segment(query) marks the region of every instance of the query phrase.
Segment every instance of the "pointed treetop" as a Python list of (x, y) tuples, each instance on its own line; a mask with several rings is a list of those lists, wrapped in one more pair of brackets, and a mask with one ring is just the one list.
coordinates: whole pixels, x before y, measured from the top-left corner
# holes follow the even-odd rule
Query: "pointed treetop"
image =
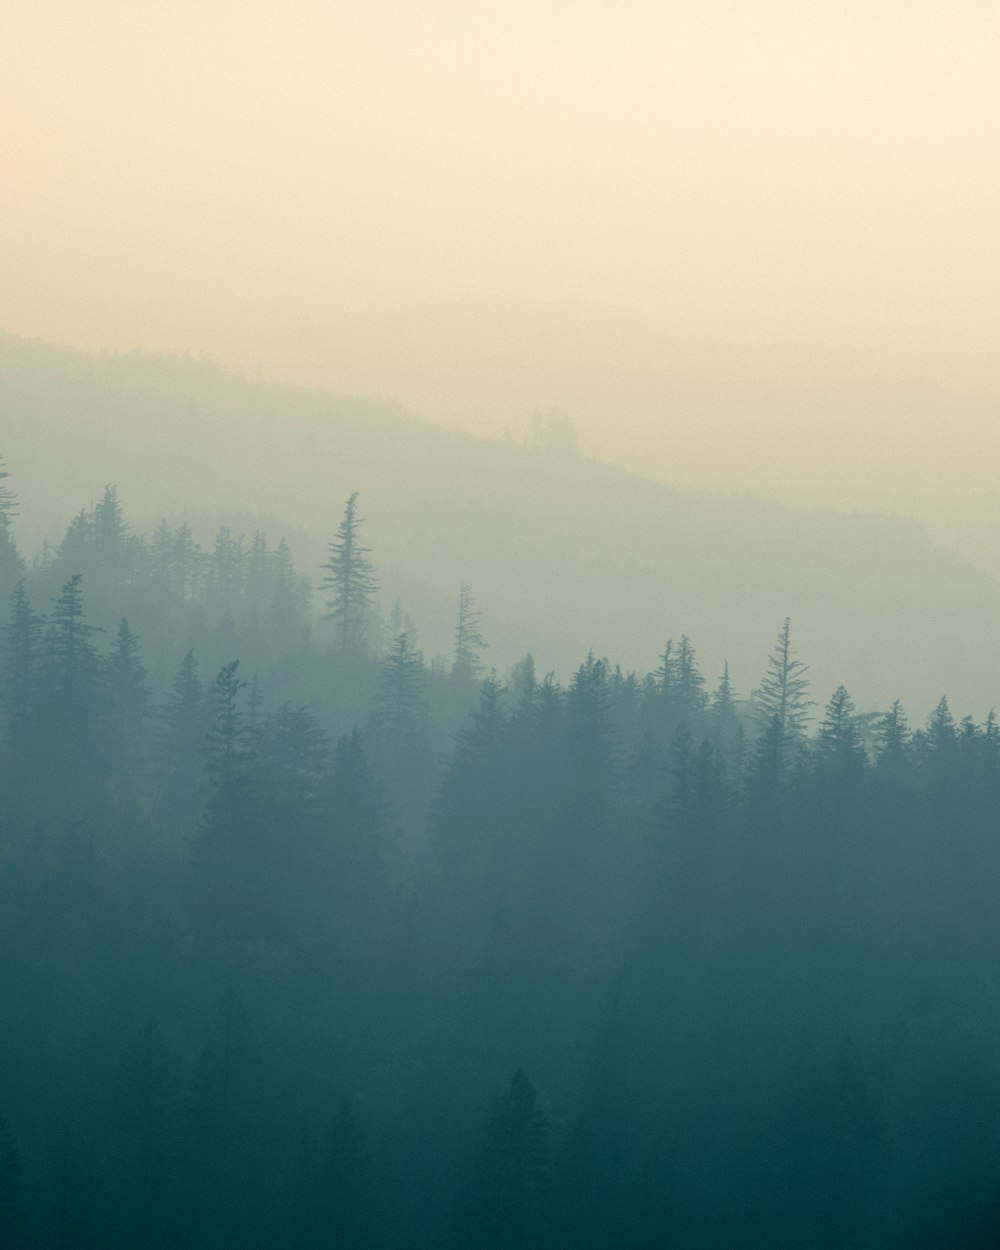
[(329, 560), (322, 566), (325, 575), (320, 587), (328, 593), (325, 618), (334, 622), (338, 646), (347, 652), (364, 653), (369, 647), (375, 595), (380, 584), (369, 558), (370, 550), (361, 544), (359, 532), (362, 521), (357, 512), (358, 493), (354, 492), (348, 499), (336, 537), (328, 544)]
[(6, 480), (11, 477), (4, 458), (0, 456), (0, 537), (8, 534), (14, 517), (18, 514), (17, 509), (18, 502), (15, 492), (5, 484)]
[(811, 684), (807, 677), (808, 666), (795, 658), (790, 639), (790, 618), (786, 618), (778, 635), (775, 648), (769, 657), (766, 672), (755, 697), (759, 727), (762, 734), (768, 734), (773, 717), (777, 717), (783, 740), (788, 747), (795, 748), (803, 744), (812, 701), (808, 697)]

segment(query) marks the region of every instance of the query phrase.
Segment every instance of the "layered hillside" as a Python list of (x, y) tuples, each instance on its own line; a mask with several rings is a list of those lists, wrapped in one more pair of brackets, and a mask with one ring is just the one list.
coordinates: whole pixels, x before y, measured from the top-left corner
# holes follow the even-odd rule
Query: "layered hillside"
[(920, 526), (897, 518), (788, 510), (756, 499), (682, 491), (575, 456), (477, 439), (433, 426), (392, 403), (275, 385), (228, 373), (211, 361), (146, 355), (100, 356), (0, 335), (0, 446), (22, 502), (17, 537), (29, 557), (44, 537), (57, 542), (69, 517), (114, 481), (130, 517), (140, 524), (185, 515), (204, 530), (221, 520), (288, 534), (303, 571), (315, 573), (349, 492), (360, 491), (367, 536), (389, 606), (398, 595), (419, 626), (421, 644), (429, 656), (449, 651), (459, 582), (472, 584), (491, 646), (489, 659), (501, 669), (531, 647), (541, 669), (568, 670), (590, 649), (651, 669), (667, 638), (690, 634), (710, 681), (727, 658), (741, 694), (755, 686), (781, 620), (791, 615), (798, 653), (812, 664), (818, 699), (844, 681), (865, 709), (902, 697), (919, 718), (947, 691), (956, 709), (982, 715), (1000, 698), (1000, 670), (994, 653), (1000, 585), (948, 550), (934, 546)]

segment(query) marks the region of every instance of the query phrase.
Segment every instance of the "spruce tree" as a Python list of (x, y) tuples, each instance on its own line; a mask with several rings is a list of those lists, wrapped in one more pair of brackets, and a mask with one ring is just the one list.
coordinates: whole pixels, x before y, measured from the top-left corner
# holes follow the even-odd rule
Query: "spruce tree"
[(104, 792), (106, 779), (102, 753), (107, 740), (107, 728), (100, 680), (100, 663), (91, 637), (101, 631), (88, 624), (84, 612), (81, 574), (74, 574), (64, 585), (49, 617), (42, 649), (43, 660), (39, 704), (41, 737), (47, 769), (52, 783), (49, 797), (71, 799), (78, 810), (85, 796), (92, 797)]
[(4, 482), (11, 475), (5, 466), (4, 460), (0, 457), (0, 597), (5, 600), (7, 595), (16, 583), (24, 574), (24, 563), (16, 547), (13, 536), (13, 521), (17, 514), (17, 500), (15, 494)]
[(877, 759), (880, 768), (897, 768), (907, 761), (912, 743), (912, 736), (902, 704), (896, 699), (881, 720), (877, 729), (878, 752)]
[(43, 623), (33, 608), (22, 580), (17, 585), (12, 597), (9, 620), (3, 640), (3, 665), (0, 677), (0, 702), (7, 728), (8, 741), (19, 756), (27, 756), (34, 737), (33, 731), (37, 721)]
[(821, 765), (838, 773), (842, 776), (853, 774), (866, 765), (865, 750), (858, 736), (855, 721), (855, 706), (845, 687), (841, 684), (832, 695), (825, 708), (816, 743), (817, 754)]
[(783, 748), (787, 754), (803, 746), (805, 736), (805, 728), (809, 718), (809, 708), (813, 706), (808, 697), (810, 683), (806, 675), (809, 667), (795, 658), (790, 639), (790, 619), (786, 618), (778, 636), (775, 648), (768, 660), (767, 670), (755, 697), (759, 731), (763, 737), (769, 733), (773, 718), (777, 717)]
[(375, 701), (376, 721), (381, 739), (392, 751), (397, 751), (418, 733), (423, 722), (425, 711), (424, 695), (426, 676), (422, 653), (413, 649), (408, 632), (403, 632), (396, 637), (388, 654), (383, 662)]
[(109, 707), (114, 733), (120, 749), (126, 754), (133, 756), (141, 743), (149, 700), (148, 673), (142, 661), (140, 642), (130, 628), (127, 619), (123, 617), (104, 667), (105, 683), (109, 698)]
[(482, 671), (481, 654), (486, 645), (480, 631), (481, 614), (476, 610), (468, 584), (462, 581), (459, 593), (458, 616), (451, 672), (453, 678), (462, 683), (468, 684), (475, 683)]
[(329, 559), (323, 566), (324, 576), (321, 586), (328, 594), (325, 618), (333, 622), (337, 644), (347, 654), (365, 654), (371, 645), (371, 623), (378, 580), (369, 558), (370, 550), (362, 545), (360, 538), (361, 519), (357, 510), (358, 495), (356, 491), (348, 499), (336, 537), (329, 544)]
[(708, 701), (704, 689), (704, 679), (698, 667), (693, 646), (687, 636), (683, 634), (677, 651), (674, 684), (674, 696), (676, 707), (676, 713), (679, 723), (686, 724), (693, 734), (700, 729), (702, 719), (707, 708)]
[(17, 497), (13, 490), (4, 483), (12, 476), (7, 468), (5, 459), (0, 455), (0, 539), (9, 535), (13, 520), (17, 513)]
[(206, 752), (209, 770), (219, 787), (227, 785), (237, 777), (248, 739), (248, 734), (243, 713), (239, 703), (239, 693), (247, 685), (239, 677), (239, 660), (233, 660), (221, 668), (217, 676), (214, 692), (214, 718), (207, 737)]

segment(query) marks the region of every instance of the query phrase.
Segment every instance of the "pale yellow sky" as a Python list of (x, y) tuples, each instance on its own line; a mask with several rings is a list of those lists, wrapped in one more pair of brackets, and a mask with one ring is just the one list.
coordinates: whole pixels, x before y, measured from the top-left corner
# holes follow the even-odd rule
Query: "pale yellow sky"
[(598, 2), (594, 0), (425, 0), (420, 4), (317, 0), (5, 0), (0, 7), (0, 328), (92, 348), (199, 351), (274, 376), (397, 397), (435, 416), (490, 434), (554, 403), (575, 415), (588, 451), (687, 485), (752, 490), (800, 501), (909, 510), (952, 526), (981, 494), (979, 525), (991, 505), (1000, 392), (1000, 7), (984, 0)]

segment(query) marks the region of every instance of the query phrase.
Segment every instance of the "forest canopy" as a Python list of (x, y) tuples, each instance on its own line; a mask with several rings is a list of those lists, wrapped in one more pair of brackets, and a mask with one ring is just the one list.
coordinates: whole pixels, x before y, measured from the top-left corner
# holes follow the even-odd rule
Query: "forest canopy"
[(0, 973), (0, 1245), (43, 1247), (628, 1247), (896, 1247), (987, 1244), (1000, 1206), (1000, 1056), (998, 1036), (1000, 725), (953, 714), (944, 696), (925, 723), (910, 724), (901, 703), (860, 715), (848, 690), (817, 691), (789, 619), (776, 620), (757, 674), (704, 673), (691, 637), (668, 639), (646, 673), (588, 653), (565, 680), (537, 670), (531, 654), (502, 672), (490, 664), (490, 621), (477, 605), (475, 567), (454, 591), (453, 654), (428, 660), (405, 603), (380, 601), (377, 550), (368, 550), (362, 494), (334, 507), (325, 566), (302, 572), (287, 541), (221, 526), (207, 547), (181, 522), (137, 532), (112, 487), (70, 521), (58, 546), (22, 554), (14, 542), (15, 480), (0, 469)]

